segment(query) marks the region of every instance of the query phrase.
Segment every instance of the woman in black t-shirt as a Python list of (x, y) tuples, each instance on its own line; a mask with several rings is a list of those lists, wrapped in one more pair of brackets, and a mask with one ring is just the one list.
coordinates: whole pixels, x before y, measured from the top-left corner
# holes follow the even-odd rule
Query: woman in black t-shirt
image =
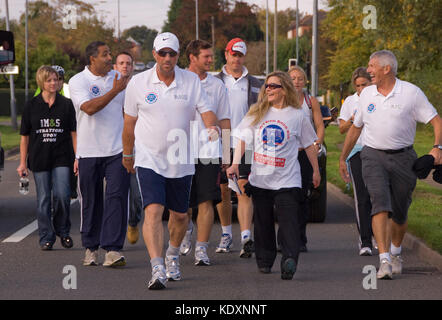
[[(28, 168), (33, 172), (37, 193), (37, 216), (41, 250), (51, 250), (57, 236), (60, 237), (62, 246), (70, 249), (73, 245), (72, 239), (69, 235), (70, 231), (70, 177), (74, 159), (73, 155), (76, 145), (76, 119), (74, 106), (70, 100), (57, 93), (58, 83), (58, 73), (49, 66), (43, 66), (38, 69), (36, 79), (42, 92), (27, 103), (23, 112), (20, 132), (21, 136), (20, 149), (20, 164), (17, 170), (19, 176), (28, 176)], [(54, 211), (53, 220), (51, 210)]]

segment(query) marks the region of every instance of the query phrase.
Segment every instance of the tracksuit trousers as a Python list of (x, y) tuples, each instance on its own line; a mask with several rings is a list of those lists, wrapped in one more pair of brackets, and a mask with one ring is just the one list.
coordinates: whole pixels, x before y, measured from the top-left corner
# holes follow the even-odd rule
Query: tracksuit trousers
[[(100, 247), (107, 251), (120, 251), (123, 247), (126, 235), (128, 216), (128, 194), (130, 177), (126, 170), (122, 165), (122, 152), (120, 154), (108, 157), (84, 158), (79, 159), (79, 183), (81, 211), (81, 222), (80, 229), (83, 247), (93, 250), (97, 250)], [(104, 178), (106, 182), (105, 190), (103, 190), (104, 184)]]
[(279, 227), (278, 232), (282, 255), (281, 263), (285, 261), (289, 257), (298, 262), (299, 251), (301, 242), (300, 238), (299, 217), (300, 201), (302, 198), (302, 192), (300, 188), (285, 188), (277, 190), (270, 190), (253, 187), (251, 191), (253, 205), (254, 223), (255, 251), (256, 259), (258, 267), (272, 267), (277, 254), (275, 231), (275, 217), (278, 222)]

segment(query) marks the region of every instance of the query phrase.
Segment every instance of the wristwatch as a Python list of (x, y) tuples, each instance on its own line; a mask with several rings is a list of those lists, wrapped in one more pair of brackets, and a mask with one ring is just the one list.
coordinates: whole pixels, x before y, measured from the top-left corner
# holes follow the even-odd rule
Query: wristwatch
[(317, 142), (314, 142), (313, 145), (318, 146), (318, 147), (320, 150), (322, 146), (321, 143)]
[(438, 148), (436, 149), (442, 150), (442, 145), (438, 144), (437, 144), (432, 147), (434, 148)]

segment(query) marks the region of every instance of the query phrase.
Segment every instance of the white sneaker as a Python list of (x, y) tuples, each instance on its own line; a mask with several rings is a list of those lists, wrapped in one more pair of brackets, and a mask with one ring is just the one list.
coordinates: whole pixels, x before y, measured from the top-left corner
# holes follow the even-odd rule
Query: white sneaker
[(86, 266), (98, 266), (98, 250), (92, 251), (89, 249), (87, 249), (85, 253), (85, 257), (83, 261), (83, 265)]
[(360, 249), (359, 254), (361, 256), (372, 256), (372, 252), (371, 248), (367, 247), (364, 247)]
[(223, 233), (219, 244), (217, 248), (216, 249), (216, 253), (225, 253), (230, 252), (230, 251), (233, 246), (233, 240), (231, 236), (229, 234), (225, 233), (224, 235)]
[(126, 264), (125, 258), (120, 252), (116, 251), (110, 251), (105, 254), (105, 260), (103, 264), (103, 266), (108, 267), (114, 267), (125, 266)]
[(168, 280), (177, 281), (181, 280), (181, 275), (179, 267), (179, 256), (166, 256), (165, 260), (166, 268), (166, 275)]
[(389, 280), (393, 279), (392, 274), (392, 266), (388, 259), (382, 259), (380, 263), (379, 269), (377, 273), (377, 279), (380, 279)]
[(195, 265), (200, 266), (209, 266), (210, 264), (210, 260), (208, 257), (206, 247), (202, 246), (198, 246), (200, 247), (196, 247), (195, 252)]
[(156, 265), (152, 270), (152, 277), (148, 284), (148, 289), (153, 290), (158, 290), (166, 288), (166, 286), (167, 278), (165, 269), (163, 265)]
[(392, 271), (393, 274), (401, 274), (402, 272), (402, 263), (403, 261), (400, 255), (391, 255), (391, 259)]
[(185, 256), (191, 251), (192, 247), (192, 238), (193, 226), (192, 229), (186, 231), (186, 233), (181, 243), (180, 248), (180, 254), (184, 256)]

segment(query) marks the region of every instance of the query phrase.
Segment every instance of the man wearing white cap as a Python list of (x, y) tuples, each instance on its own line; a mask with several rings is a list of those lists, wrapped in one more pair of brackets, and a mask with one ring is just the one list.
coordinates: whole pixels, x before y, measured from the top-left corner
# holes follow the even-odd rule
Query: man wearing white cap
[[(251, 105), (257, 101), (262, 82), (249, 74), (247, 69), (244, 65), (247, 49), (246, 44), (241, 38), (233, 38), (227, 45), (225, 51), (226, 64), (220, 73), (216, 76), (224, 82), (227, 88), (229, 103), (231, 107), (231, 127), (234, 133), (236, 128), (248, 111)], [(241, 242), (242, 248), (240, 252), (240, 257), (245, 258), (250, 258), (254, 250), (254, 245), (251, 234), (251, 227), (253, 214), (252, 207), (252, 201), (244, 192), (244, 187), (247, 183), (251, 168), (251, 158), (252, 154), (251, 150), (246, 150), (239, 166), (239, 171), (238, 184), (242, 190), (242, 194), (237, 194), (238, 200), (238, 207), (237, 212), (241, 233)], [(229, 252), (233, 245), (231, 220), (232, 220), (231, 192), (228, 186), (227, 177), (224, 171), (221, 180), (221, 184), (222, 202), (216, 207), (220, 213), (220, 220), (222, 228), (222, 235), (221, 240), (216, 250), (217, 253)], [(232, 137), (231, 140), (231, 148), (236, 147), (238, 140)], [(232, 148), (231, 153), (233, 158), (233, 149)]]
[[(176, 67), (179, 51), (179, 42), (174, 34), (166, 32), (158, 35), (154, 41), (153, 55), (157, 63), (153, 68), (134, 76), (127, 87), (124, 107), (123, 152), (123, 164), (128, 172), (136, 172), (143, 202), (145, 217), (143, 228), (143, 236), (151, 259), (152, 277), (147, 287), (154, 290), (165, 288), (166, 280), (181, 280), (179, 265), (179, 247), (186, 232), (188, 221), (187, 214), (192, 176), (195, 170), (190, 150), (190, 125), (195, 116), (195, 111), (199, 112), (208, 132), (209, 139), (214, 140), (218, 138), (218, 129), (215, 125), (216, 117), (209, 107), (209, 103), (197, 75), (191, 72)], [(162, 253), (164, 231), (162, 224), (162, 216), (166, 206), (170, 213), (168, 226), (170, 238), (165, 260)], [(133, 154), (135, 144), (136, 155)]]

